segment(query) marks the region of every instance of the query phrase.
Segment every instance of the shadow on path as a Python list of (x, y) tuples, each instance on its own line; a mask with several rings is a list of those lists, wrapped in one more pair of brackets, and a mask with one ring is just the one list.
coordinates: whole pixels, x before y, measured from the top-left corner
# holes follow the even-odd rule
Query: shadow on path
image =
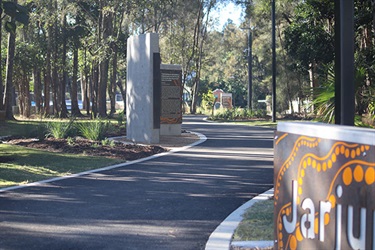
[(54, 182), (41, 186), (24, 188), (16, 191), (0, 193), (0, 249), (203, 249), (210, 234), (223, 219), (234, 210), (248, 200), (273, 186), (273, 160), (272, 141), (273, 131), (268, 129), (203, 123), (196, 117), (187, 117), (183, 125), (185, 129), (204, 133), (209, 138), (206, 142), (190, 149), (144, 162), (112, 170)]

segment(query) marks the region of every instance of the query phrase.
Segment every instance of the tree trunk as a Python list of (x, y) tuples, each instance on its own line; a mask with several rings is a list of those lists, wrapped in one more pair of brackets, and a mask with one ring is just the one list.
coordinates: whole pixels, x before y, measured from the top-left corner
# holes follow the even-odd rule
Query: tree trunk
[(42, 92), (41, 85), (42, 87), (41, 78), (41, 71), (37, 68), (39, 67), (34, 67), (33, 71), (34, 89), (34, 100), (37, 114), (41, 113), (42, 96)]
[(51, 69), (50, 64), (50, 60), (48, 55), (47, 53), (46, 60), (46, 70), (44, 74), (44, 114), (45, 117), (49, 117), (50, 115), (50, 92), (51, 80), (50, 71)]
[(60, 96), (59, 100), (61, 105), (61, 109), (60, 118), (66, 118), (68, 117), (68, 113), (66, 103), (66, 91), (67, 77), (67, 73), (66, 69), (67, 69), (66, 57), (67, 51), (67, 40), (66, 21), (66, 15), (64, 15), (63, 20), (63, 28), (62, 26), (63, 34), (63, 42), (62, 47), (63, 45), (62, 56), (62, 66), (63, 70), (62, 74), (62, 80), (60, 84)]
[(80, 79), (81, 92), (82, 106), (83, 109), (86, 109), (86, 103), (87, 95), (86, 97), (87, 89), (87, 85), (86, 81), (87, 81), (82, 70), (79, 72), (80, 76), (81, 81)]
[(92, 109), (93, 117), (96, 118), (98, 113), (98, 102), (97, 100), (98, 92), (99, 74), (98, 63), (94, 60), (92, 64), (92, 78), (91, 76), (92, 81), (90, 81), (91, 85), (90, 86), (90, 92), (92, 105)]
[(126, 112), (126, 84), (123, 88), (121, 80), (119, 79), (116, 83), (121, 93), (123, 99), (124, 107), (123, 113), (125, 114)]
[[(58, 23), (57, 18), (54, 19), (52, 30), (53, 28), (52, 51), (52, 93), (54, 112), (54, 116), (59, 116), (60, 110), (60, 104), (61, 102), (59, 101), (60, 97), (60, 86), (58, 72), (58, 59), (59, 55), (58, 48), (58, 43), (57, 41), (59, 32), (58, 31)], [(53, 8), (56, 13), (57, 11), (57, 0), (54, 0), (54, 6)]]
[[(104, 57), (100, 63), (99, 69), (100, 71), (99, 75), (100, 77), (99, 82), (98, 105), (99, 117), (106, 117), (107, 115), (106, 110), (107, 112), (106, 105), (106, 98), (108, 79), (109, 61), (108, 54), (108, 50)], [(102, 30), (102, 40), (105, 44), (106, 43), (108, 38), (112, 33), (112, 16), (110, 12), (105, 10), (102, 14), (101, 22)]]
[(79, 108), (78, 101), (78, 88), (77, 84), (78, 78), (78, 46), (75, 42), (73, 53), (73, 71), (71, 87), (71, 110), (72, 116), (77, 117), (81, 117), (82, 115)]
[[(192, 107), (191, 112), (193, 115), (196, 111), (197, 106), (198, 96), (200, 81), (201, 70), (203, 54), (203, 48), (207, 35), (207, 28), (209, 20), (209, 14), (212, 7), (213, 7), (212, 2), (210, 2), (208, 6), (206, 11), (204, 11), (204, 4), (202, 0), (200, 3), (200, 8), (199, 12), (205, 14), (198, 14), (197, 25), (196, 23), (195, 32), (196, 41), (195, 43), (197, 56), (195, 57), (196, 73), (194, 85), (192, 91), (193, 91), (192, 96), (193, 97), (192, 102)], [(206, 15), (205, 20), (204, 19), (204, 15)]]
[[(53, 45), (53, 29), (52, 25), (48, 25), (47, 34), (47, 47), (45, 65), (46, 63), (46, 68), (44, 74), (44, 115), (45, 117), (49, 117), (51, 113), (50, 106), (50, 95), (52, 84), (52, 72), (51, 57)], [(48, 10), (50, 15), (52, 16), (52, 0), (48, 1)]]
[(112, 43), (113, 56), (112, 61), (112, 74), (110, 84), (110, 97), (111, 105), (110, 116), (114, 116), (113, 115), (116, 111), (116, 106), (115, 108), (116, 102), (116, 92), (117, 66), (117, 52), (118, 48), (116, 42)]
[[(7, 120), (14, 120), (14, 118), (12, 108), (12, 99), (13, 77), (14, 58), (15, 54), (15, 40), (16, 36), (15, 31), (14, 32), (10, 32), (8, 35), (8, 51), (6, 65), (6, 74), (5, 95), (5, 101), (4, 99), (5, 110), (6, 114), (5, 115)], [(15, 19), (14, 21), (13, 17), (11, 22), (15, 24)]]
[(105, 117), (107, 116), (106, 111), (106, 94), (108, 78), (108, 72), (109, 64), (108, 59), (103, 59), (105, 60), (100, 63), (99, 74), (99, 80), (98, 99), (98, 113), (99, 117)]
[[(59, 99), (59, 83), (57, 67), (57, 63), (55, 62), (53, 62), (52, 77), (52, 84), (53, 92), (52, 90), (53, 112), (54, 116), (58, 116), (60, 112), (60, 107), (58, 99)], [(53, 61), (57, 60), (57, 58), (54, 53), (54, 57)]]
[(25, 71), (23, 72), (22, 73), (22, 79), (21, 83), (22, 87), (23, 110), (22, 115), (27, 118), (29, 118), (31, 114), (31, 105), (30, 90), (29, 92), (30, 86), (30, 80)]
[[(316, 84), (316, 79), (315, 74), (317, 66), (315, 62), (314, 62), (309, 65), (310, 66), (309, 71), (309, 75), (311, 91), (311, 96), (310, 100), (314, 100), (315, 98), (315, 88), (317, 87)], [(311, 105), (312, 110), (310, 111), (313, 112), (314, 112), (315, 108), (314, 105)]]
[(85, 82), (85, 86), (83, 94), (83, 98), (84, 106), (86, 110), (87, 115), (91, 114), (90, 113), (90, 109), (91, 91), (92, 87), (89, 82), (90, 80), (88, 75), (87, 62), (87, 50), (85, 47), (84, 54), (84, 74), (81, 74), (81, 80), (83, 75), (84, 76)]

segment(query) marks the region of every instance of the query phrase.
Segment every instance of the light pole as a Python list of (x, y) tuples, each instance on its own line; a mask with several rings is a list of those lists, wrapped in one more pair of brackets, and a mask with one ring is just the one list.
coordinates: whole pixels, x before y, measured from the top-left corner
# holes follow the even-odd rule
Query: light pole
[(354, 78), (355, 74), (354, 63), (354, 1), (341, 0), (340, 3), (340, 69), (341, 90), (340, 93), (341, 97), (340, 122), (341, 125), (347, 125), (354, 126), (355, 110), (355, 94)]
[[(252, 110), (252, 34), (250, 26), (248, 29), (248, 53), (247, 57), (248, 65), (248, 91), (247, 102), (247, 106), (249, 110)], [(250, 25), (250, 20), (249, 23)]]
[[(247, 29), (248, 31), (248, 38), (247, 47), (248, 45), (247, 52), (248, 74), (248, 84), (247, 103), (247, 108), (250, 110), (252, 110), (253, 106), (252, 105), (252, 37), (251, 18), (249, 14), (249, 27), (241, 28), (243, 29)], [(245, 2), (239, 1), (236, 3), (248, 5), (252, 5), (252, 0), (249, 0)]]
[(271, 19), (272, 17), (272, 122), (275, 122), (276, 120), (276, 49), (275, 22), (275, 0), (272, 0)]

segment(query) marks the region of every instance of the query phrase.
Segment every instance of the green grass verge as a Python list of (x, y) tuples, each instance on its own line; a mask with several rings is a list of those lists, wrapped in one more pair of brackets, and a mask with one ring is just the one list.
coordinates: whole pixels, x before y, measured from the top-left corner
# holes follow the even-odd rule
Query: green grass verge
[(12, 135), (29, 137), (32, 136), (37, 136), (39, 127), (45, 122), (35, 121), (1, 121), (0, 124), (0, 136), (7, 136)]
[(88, 170), (95, 169), (119, 163), (124, 161), (111, 159), (101, 157), (96, 157), (80, 155), (74, 155), (58, 153), (54, 153), (12, 145), (0, 144), (0, 187), (5, 187), (28, 183), (71, 174), (82, 172)]
[(240, 223), (235, 232), (233, 236), (233, 241), (268, 241), (273, 240), (274, 236), (273, 215), (274, 203), (273, 199), (264, 201), (260, 201), (256, 203), (247, 210), (243, 216), (243, 219)]

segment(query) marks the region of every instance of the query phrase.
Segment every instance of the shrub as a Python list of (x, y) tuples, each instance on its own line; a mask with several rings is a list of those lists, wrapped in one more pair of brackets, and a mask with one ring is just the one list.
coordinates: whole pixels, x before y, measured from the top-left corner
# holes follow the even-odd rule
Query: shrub
[(73, 146), (75, 143), (75, 139), (71, 137), (68, 137), (67, 140), (68, 145)]
[(105, 122), (101, 121), (93, 121), (95, 122), (78, 123), (77, 127), (81, 135), (87, 139), (98, 141), (103, 140), (105, 137), (106, 133), (110, 130), (111, 126), (110, 122), (109, 121)]
[(124, 123), (125, 119), (125, 116), (124, 111), (122, 111), (118, 113), (117, 118), (118, 125), (120, 126)]
[(71, 132), (73, 121), (74, 123), (74, 119), (72, 119), (68, 122), (48, 122), (46, 126), (47, 130), (47, 137), (50, 136), (55, 137), (53, 138), (59, 139), (66, 138), (69, 134)]
[(212, 116), (211, 117), (212, 120), (222, 120), (226, 121), (235, 120), (245, 120), (251, 118), (262, 118), (266, 117), (266, 111), (264, 110), (254, 110), (254, 111), (247, 109), (238, 108), (234, 108), (232, 109), (227, 109), (219, 110)]
[(114, 147), (115, 145), (115, 141), (111, 140), (110, 140), (107, 138), (105, 138), (105, 139), (101, 141), (101, 143), (103, 146), (107, 146)]

